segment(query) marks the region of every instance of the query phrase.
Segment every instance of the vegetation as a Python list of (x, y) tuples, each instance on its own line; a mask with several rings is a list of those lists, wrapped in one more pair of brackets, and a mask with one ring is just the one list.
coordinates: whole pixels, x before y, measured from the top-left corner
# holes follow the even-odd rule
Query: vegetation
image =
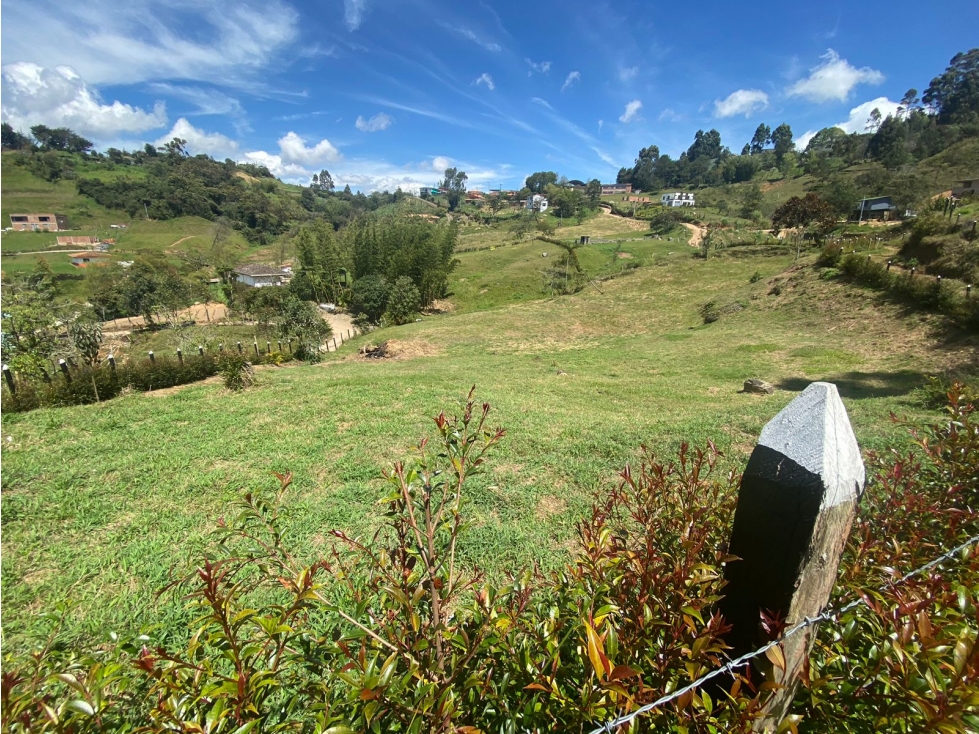
[[(151, 638), (118, 641), (99, 653), (63, 651), (48, 642), (33, 659), (5, 659), (3, 702), (4, 726), (13, 730), (123, 731), (145, 724), (152, 730), (308, 727), (312, 730), (460, 731), (583, 729), (644, 704), (725, 662), (725, 622), (714, 610), (723, 593), (723, 564), (738, 562), (721, 551), (735, 511), (737, 474), (715, 476), (717, 450), (691, 451), (685, 443), (672, 463), (645, 452), (636, 468), (625, 467), (618, 486), (597, 492), (578, 528), (572, 563), (549, 577), (523, 571), (499, 586), (458, 563), (472, 481), (506, 432), (488, 427), (489, 404), (476, 405), (471, 392), (461, 418), (437, 415), (434, 448), (422, 442), (414, 459), (386, 471), (385, 525), (370, 544), (336, 531), (331, 549), (310, 564), (297, 559), (290, 548), (282, 509), (293, 475), (279, 473), (275, 496), (250, 491), (238, 502), (235, 516), (219, 523), (210, 557), (173, 584), (197, 613), (187, 646), (149, 645)], [(909, 729), (963, 730), (978, 724), (971, 702), (979, 689), (979, 669), (974, 663), (979, 553), (967, 549), (944, 573), (893, 584), (893, 567), (917, 567), (979, 529), (973, 515), (958, 519), (978, 494), (979, 429), (957, 386), (949, 394), (950, 419), (914, 435), (924, 455), (872, 458), (873, 477), (845, 552), (845, 568), (834, 594), (837, 603), (866, 599), (818, 631), (817, 648), (788, 724), (830, 733), (898, 720)], [(674, 705), (649, 711), (644, 726), (749, 732), (770, 693), (763, 666), (732, 675), (732, 680), (692, 691)], [(779, 635), (779, 621), (768, 619), (769, 633)], [(906, 540), (895, 559), (894, 538)], [(916, 683), (925, 674), (932, 682), (926, 689)]]

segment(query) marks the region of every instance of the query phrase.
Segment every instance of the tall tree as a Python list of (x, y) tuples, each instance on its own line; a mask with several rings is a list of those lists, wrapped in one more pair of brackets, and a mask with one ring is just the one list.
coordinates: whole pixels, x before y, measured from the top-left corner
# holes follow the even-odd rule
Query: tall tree
[(865, 130), (872, 133), (876, 133), (880, 126), (882, 121), (882, 116), (880, 111), (878, 108), (874, 108), (871, 112), (866, 123)]
[(644, 191), (649, 191), (659, 188), (659, 182), (656, 176), (656, 167), (660, 157), (660, 152), (658, 146), (652, 145), (641, 149), (635, 161), (631, 181), (635, 188)]
[(691, 163), (702, 158), (710, 160), (720, 157), (721, 153), (721, 135), (715, 128), (705, 133), (702, 129), (696, 132), (694, 142), (687, 151), (687, 157)]
[(439, 188), (445, 190), (448, 201), (449, 209), (453, 211), (457, 208), (459, 203), (465, 195), (468, 177), (464, 171), (459, 171), (456, 167), (445, 169), (443, 179), (439, 184)]
[(907, 162), (909, 156), (906, 127), (905, 123), (896, 117), (888, 116), (881, 124), (876, 132), (870, 140), (867, 147), (867, 153), (869, 157), (880, 162), (888, 169), (895, 169)]
[(525, 181), (525, 185), (531, 192), (541, 194), (545, 193), (548, 185), (556, 184), (558, 180), (558, 175), (552, 171), (536, 172), (527, 177)]
[(956, 54), (943, 74), (934, 78), (922, 98), (925, 104), (937, 109), (939, 122), (944, 123), (968, 120), (979, 114), (979, 47)]
[(898, 116), (909, 117), (912, 111), (913, 111), (920, 105), (920, 101), (917, 89), (911, 88), (903, 96), (898, 109)]
[(770, 140), (774, 147), (777, 162), (781, 163), (785, 155), (793, 149), (793, 136), (791, 128), (788, 124), (784, 123), (773, 130), (770, 136)]
[(770, 128), (766, 124), (761, 124), (757, 127), (750, 144), (750, 154), (758, 154), (762, 152), (770, 141), (772, 133)]
[(0, 126), (0, 147), (9, 150), (18, 150), (30, 148), (30, 140), (27, 136), (15, 131), (9, 123), (3, 122)]
[(602, 192), (602, 187), (599, 179), (592, 179), (586, 184), (585, 195), (592, 204), (597, 204), (600, 200)]

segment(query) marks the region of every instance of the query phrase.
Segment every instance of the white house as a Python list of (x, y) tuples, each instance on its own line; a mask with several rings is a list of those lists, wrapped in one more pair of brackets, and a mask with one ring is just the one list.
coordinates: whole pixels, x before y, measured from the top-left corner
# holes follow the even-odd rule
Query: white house
[(281, 286), (288, 282), (290, 274), (279, 268), (269, 265), (254, 263), (248, 263), (234, 269), (237, 282), (254, 287)]
[(661, 205), (668, 207), (695, 206), (695, 199), (694, 194), (677, 192), (675, 193), (669, 193), (661, 195)]
[(548, 199), (544, 196), (539, 194), (535, 194), (527, 198), (525, 209), (532, 211), (543, 212), (548, 209)]

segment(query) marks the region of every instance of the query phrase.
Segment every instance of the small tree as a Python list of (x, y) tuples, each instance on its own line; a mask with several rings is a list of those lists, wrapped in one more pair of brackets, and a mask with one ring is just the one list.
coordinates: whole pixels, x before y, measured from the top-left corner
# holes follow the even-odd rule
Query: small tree
[(354, 313), (361, 315), (370, 323), (375, 323), (379, 322), (387, 306), (389, 291), (389, 286), (385, 278), (379, 275), (367, 275), (354, 281), (351, 290), (350, 306)]
[(421, 297), (418, 289), (409, 277), (401, 276), (394, 283), (390, 290), (387, 301), (387, 310), (385, 316), (388, 322), (394, 325), (409, 323), (418, 311), (420, 306)]
[(313, 304), (307, 301), (303, 301), (293, 296), (288, 296), (282, 301), (278, 317), (278, 332), (282, 337), (298, 339), (299, 346), (295, 353), (297, 357), (308, 362), (318, 361), (322, 342), (332, 334), (332, 328), (320, 315)]

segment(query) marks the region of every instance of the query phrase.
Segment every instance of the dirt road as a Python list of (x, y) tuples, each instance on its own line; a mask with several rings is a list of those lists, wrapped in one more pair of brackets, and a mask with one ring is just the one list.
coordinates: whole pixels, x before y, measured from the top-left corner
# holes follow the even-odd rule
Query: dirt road
[(692, 247), (699, 248), (703, 239), (704, 233), (705, 230), (700, 226), (688, 223), (682, 223), (682, 226), (691, 232), (691, 237), (688, 244)]
[[(197, 304), (177, 312), (178, 320), (191, 320), (207, 324), (209, 315), (211, 323), (226, 319), (228, 312), (227, 306), (220, 303), (210, 303), (205, 306), (204, 304)], [(115, 319), (103, 323), (103, 333), (129, 333), (135, 328), (145, 326), (145, 320), (141, 315), (136, 317)]]

